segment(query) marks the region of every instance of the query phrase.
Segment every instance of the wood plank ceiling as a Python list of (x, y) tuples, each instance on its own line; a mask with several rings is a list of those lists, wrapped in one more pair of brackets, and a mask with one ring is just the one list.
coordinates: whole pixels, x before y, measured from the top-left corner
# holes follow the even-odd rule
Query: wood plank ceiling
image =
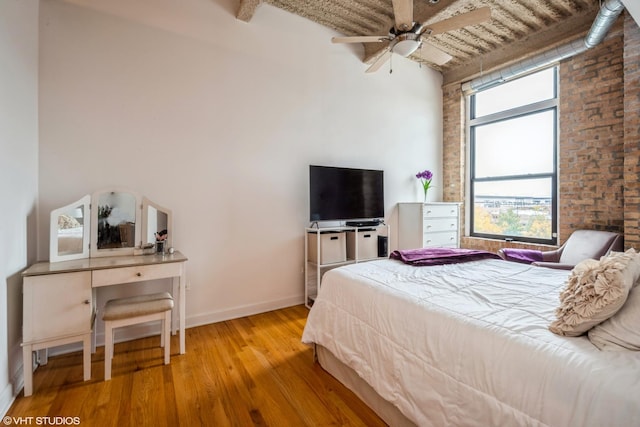
[[(596, 16), (600, 6), (597, 0), (414, 0), (414, 21), (430, 24), (485, 6), (491, 7), (492, 16), (490, 21), (428, 37), (430, 43), (454, 58), (440, 67), (414, 55), (409, 58), (443, 72), (444, 84), (463, 81), (531, 56), (569, 41), (584, 37)], [(392, 0), (241, 0), (236, 18), (249, 22), (258, 7), (264, 2), (310, 20), (334, 30), (340, 35), (357, 36), (386, 35), (394, 22)], [(378, 43), (364, 43), (364, 62), (370, 64), (384, 51), (388, 42)]]

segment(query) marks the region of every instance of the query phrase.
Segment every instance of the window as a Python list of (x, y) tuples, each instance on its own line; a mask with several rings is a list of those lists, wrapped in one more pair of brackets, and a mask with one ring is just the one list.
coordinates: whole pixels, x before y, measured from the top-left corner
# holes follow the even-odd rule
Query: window
[(524, 242), (557, 244), (557, 110), (558, 106), (557, 89), (557, 68), (550, 68), (469, 96), (470, 116), (469, 124), (470, 146), (470, 232), (471, 236), (503, 239), (507, 238)]

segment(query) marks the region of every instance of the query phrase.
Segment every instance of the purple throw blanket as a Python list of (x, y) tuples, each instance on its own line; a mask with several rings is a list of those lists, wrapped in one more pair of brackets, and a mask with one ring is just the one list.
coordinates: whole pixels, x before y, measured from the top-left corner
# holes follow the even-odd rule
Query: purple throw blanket
[(400, 260), (405, 263), (416, 266), (426, 266), (448, 264), (458, 263), (478, 260), (490, 258), (501, 259), (498, 255), (493, 253), (481, 250), (464, 249), (456, 248), (419, 248), (421, 249), (396, 250), (391, 253), (390, 258)]
[(543, 256), (541, 251), (537, 250), (527, 249), (507, 248), (503, 248), (502, 250), (507, 260), (523, 263), (530, 264), (536, 262), (543, 261)]

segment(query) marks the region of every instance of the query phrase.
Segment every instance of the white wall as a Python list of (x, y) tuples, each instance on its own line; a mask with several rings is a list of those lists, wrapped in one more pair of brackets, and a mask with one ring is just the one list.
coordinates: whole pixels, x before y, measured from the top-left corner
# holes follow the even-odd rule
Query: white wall
[(36, 232), (38, 145), (38, 0), (1, 0), (0, 5), (0, 95), (0, 195), (0, 274), (0, 348), (0, 414), (4, 414), (13, 400), (12, 381), (19, 392), (21, 385), (21, 360), (22, 288), (21, 271), (36, 259)]
[(331, 30), (264, 4), (249, 24), (235, 19), (236, 0), (112, 0), (75, 0), (71, 2), (41, 0), (40, 51), (40, 172), (39, 259), (48, 259), (48, 215), (52, 209), (108, 186), (125, 186), (174, 211), (174, 246), (189, 257), (188, 274), (191, 287), (187, 294), (187, 323), (192, 326), (303, 302), (303, 228), (308, 225), (308, 164), (316, 164), (385, 169), (386, 217), (394, 222), (396, 202), (420, 200), (420, 188), (414, 174), (428, 167), (436, 174), (434, 200), (441, 194), (442, 99), (440, 74), (396, 56), (392, 75), (384, 68), (374, 75), (365, 75), (366, 66), (352, 47), (330, 44)]

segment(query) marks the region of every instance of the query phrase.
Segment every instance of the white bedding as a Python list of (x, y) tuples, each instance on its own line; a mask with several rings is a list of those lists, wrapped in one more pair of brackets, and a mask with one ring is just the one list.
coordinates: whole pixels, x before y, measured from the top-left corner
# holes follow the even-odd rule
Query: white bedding
[(555, 335), (547, 329), (554, 316), (559, 294), (570, 272), (496, 260), (489, 260), (430, 267), (412, 267), (395, 260), (381, 260), (342, 267), (325, 273), (320, 292), (310, 312), (302, 338), (303, 342), (321, 344), (354, 370), (384, 398), (397, 406), (403, 414), (420, 426), (503, 426), (526, 425), (571, 426), (640, 426), (640, 352), (601, 352), (586, 337), (568, 338)]

